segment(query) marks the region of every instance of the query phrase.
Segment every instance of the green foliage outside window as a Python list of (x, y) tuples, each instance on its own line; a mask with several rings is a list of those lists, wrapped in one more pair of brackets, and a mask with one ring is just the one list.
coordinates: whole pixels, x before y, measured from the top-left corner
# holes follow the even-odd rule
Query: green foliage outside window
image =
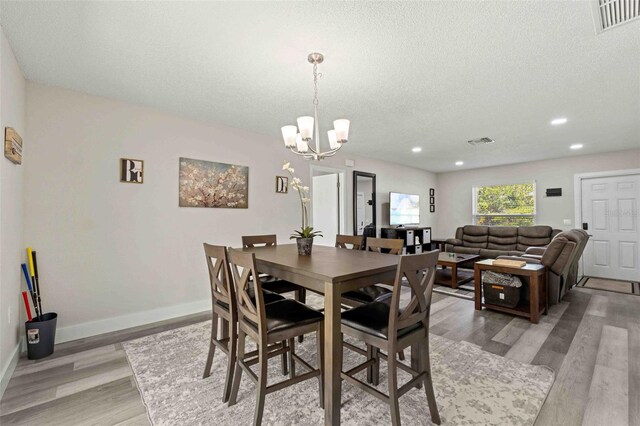
[(474, 223), (478, 225), (513, 226), (533, 225), (535, 222), (535, 183), (525, 183), (523, 184), (501, 185), (480, 187), (474, 188)]

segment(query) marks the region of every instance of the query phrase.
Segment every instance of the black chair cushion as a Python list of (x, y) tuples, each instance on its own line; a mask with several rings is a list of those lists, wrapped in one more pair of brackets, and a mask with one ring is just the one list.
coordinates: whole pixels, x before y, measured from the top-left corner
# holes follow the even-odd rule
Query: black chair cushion
[(279, 294), (294, 291), (300, 290), (300, 286), (285, 280), (282, 280), (269, 276), (265, 277), (261, 277), (261, 283), (263, 290), (267, 290)]
[[(348, 310), (342, 313), (342, 324), (368, 334), (385, 339), (388, 339), (388, 326), (390, 311), (390, 306), (386, 303), (376, 301)], [(398, 338), (402, 337), (414, 331), (423, 327), (421, 322), (411, 326), (398, 330)]]
[(375, 285), (366, 287), (352, 291), (347, 292), (342, 295), (343, 298), (353, 300), (362, 303), (369, 303), (374, 301), (380, 297), (390, 294), (393, 290), (382, 286)]
[(324, 315), (306, 305), (291, 299), (282, 299), (265, 305), (266, 319), (266, 327), (268, 332), (276, 332), (297, 326), (310, 324), (324, 320)]
[[(265, 305), (277, 301), (285, 299), (284, 297), (280, 295), (267, 290), (263, 290), (263, 297)], [(249, 295), (253, 303), (255, 304), (255, 294), (252, 285), (249, 289)], [(229, 308), (228, 304), (219, 300), (216, 300), (216, 304), (223, 307), (228, 310)]]

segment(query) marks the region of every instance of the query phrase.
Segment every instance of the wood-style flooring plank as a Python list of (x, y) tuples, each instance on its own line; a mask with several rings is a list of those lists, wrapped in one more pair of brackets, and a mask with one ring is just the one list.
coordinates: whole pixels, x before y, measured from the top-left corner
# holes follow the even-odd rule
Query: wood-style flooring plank
[(629, 425), (640, 425), (640, 319), (637, 321), (630, 321), (627, 328), (628, 332), (629, 356), (628, 354), (629, 370)]
[(135, 417), (145, 412), (138, 390), (132, 386), (129, 378), (125, 378), (78, 393), (19, 411), (0, 417), (0, 424), (5, 425), (61, 425), (98, 424), (115, 424)]
[(621, 426), (627, 425), (629, 418), (629, 409), (628, 334), (627, 329), (605, 325), (603, 327), (587, 404), (583, 420), (583, 426), (598, 426), (606, 424)]
[(582, 322), (579, 326), (570, 348), (559, 371), (556, 375), (556, 379), (538, 416), (535, 424), (540, 426), (555, 425), (577, 426), (581, 425), (588, 398), (589, 391), (598, 350), (604, 319), (598, 316), (584, 315)]
[(522, 334), (520, 338), (505, 355), (505, 357), (529, 364), (533, 360), (567, 308), (569, 304), (567, 302), (552, 306), (548, 315), (542, 315), (538, 324), (533, 324)]

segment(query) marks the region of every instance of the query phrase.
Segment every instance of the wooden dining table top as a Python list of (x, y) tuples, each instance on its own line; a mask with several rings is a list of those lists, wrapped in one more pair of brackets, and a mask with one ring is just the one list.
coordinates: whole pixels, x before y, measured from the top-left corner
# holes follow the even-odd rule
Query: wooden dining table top
[(297, 273), (319, 281), (336, 283), (356, 279), (361, 277), (379, 273), (383, 273), (396, 270), (400, 257), (392, 255), (369, 251), (353, 250), (317, 245), (313, 245), (312, 255), (298, 255), (297, 244), (285, 244), (281, 245), (238, 249), (247, 252), (255, 253), (257, 261)]

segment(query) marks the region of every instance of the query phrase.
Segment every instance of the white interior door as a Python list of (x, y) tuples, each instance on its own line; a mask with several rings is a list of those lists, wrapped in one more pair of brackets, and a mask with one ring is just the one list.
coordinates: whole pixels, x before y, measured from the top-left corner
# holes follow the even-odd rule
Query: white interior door
[(591, 235), (583, 256), (584, 275), (588, 276), (621, 280), (640, 281), (640, 233), (638, 221), (638, 207), (640, 196), (640, 175), (619, 176), (587, 179), (582, 179), (582, 222), (587, 225), (586, 231)]
[(333, 246), (335, 243), (335, 235), (340, 233), (340, 195), (338, 174), (328, 174), (319, 176), (313, 176), (312, 206), (314, 230), (321, 230), (324, 236), (315, 238), (314, 244)]

